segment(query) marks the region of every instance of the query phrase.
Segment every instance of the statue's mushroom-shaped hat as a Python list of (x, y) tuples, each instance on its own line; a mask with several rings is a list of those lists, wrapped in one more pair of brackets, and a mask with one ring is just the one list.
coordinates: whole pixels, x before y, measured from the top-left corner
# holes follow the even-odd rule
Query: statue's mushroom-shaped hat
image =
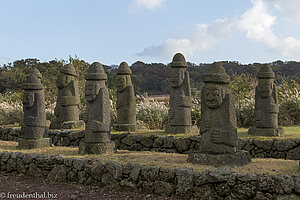
[(187, 66), (187, 64), (184, 56), (180, 53), (176, 53), (173, 58), (172, 62), (170, 64), (171, 67), (174, 68), (186, 68)]
[(204, 74), (202, 78), (203, 82), (207, 83), (212, 82), (210, 83), (215, 83), (228, 84), (230, 82), (230, 78), (228, 74), (226, 72), (223, 66), (219, 63), (213, 63), (209, 68), (206, 74)]
[(85, 79), (88, 80), (107, 80), (107, 76), (102, 65), (98, 62), (94, 62), (89, 68), (86, 74), (85, 75)]

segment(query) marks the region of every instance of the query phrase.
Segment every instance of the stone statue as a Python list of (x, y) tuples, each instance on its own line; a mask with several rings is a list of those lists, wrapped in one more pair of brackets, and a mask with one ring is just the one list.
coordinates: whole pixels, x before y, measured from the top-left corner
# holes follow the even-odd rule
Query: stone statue
[(265, 136), (280, 136), (284, 135), (284, 129), (278, 127), (278, 118), (279, 108), (277, 99), (276, 88), (274, 82), (275, 75), (271, 68), (269, 64), (262, 65), (262, 67), (257, 76), (258, 80), (258, 84), (255, 90), (255, 127), (251, 127), (248, 131), (248, 134), (252, 135)]
[(228, 84), (230, 79), (222, 65), (215, 63), (208, 69), (208, 71), (202, 78), (205, 84), (201, 94), (201, 110), (200, 133), (199, 139), (200, 141), (200, 146), (199, 151), (189, 153), (189, 162), (212, 165), (241, 165), (249, 163), (251, 161), (249, 152), (241, 151), (237, 151), (237, 128), (234, 104), (232, 95), (228, 92)]
[(98, 62), (94, 62), (89, 68), (85, 76), (86, 82), (85, 88), (86, 106), (86, 112), (84, 115), (84, 119), (86, 123), (85, 134), (85, 141), (80, 143), (79, 148), (79, 154), (97, 154), (112, 153), (116, 151), (115, 144), (111, 139), (110, 132), (111, 128), (110, 127), (111, 123), (110, 112), (110, 102), (108, 90), (105, 85), (105, 81), (107, 77), (102, 65)]
[(170, 108), (168, 114), (168, 123), (166, 129), (166, 133), (183, 133), (190, 132), (192, 128), (191, 111), (191, 90), (190, 85), (189, 74), (187, 70), (187, 64), (184, 57), (181, 53), (176, 53), (170, 65), (172, 67), (170, 81)]
[(40, 81), (42, 79), (42, 75), (38, 69), (36, 68), (35, 68), (32, 70), (32, 74), (38, 78)]
[(80, 98), (78, 84), (77, 76), (75, 68), (70, 63), (60, 68), (60, 73), (58, 76), (56, 84), (58, 89), (57, 101), (54, 113), (56, 117), (56, 121), (51, 123), (50, 128), (63, 129), (68, 129), (84, 127), (84, 122), (81, 120), (79, 120), (79, 111), (78, 107), (80, 103)]
[(118, 123), (114, 124), (114, 129), (120, 131), (135, 131), (136, 127), (136, 102), (134, 92), (134, 88), (132, 84), (130, 75), (132, 74), (131, 70), (126, 62), (122, 62), (119, 67), (118, 69), (116, 82), (117, 88), (117, 100), (116, 104), (117, 114), (117, 122)]
[(26, 80), (23, 85), (24, 92), (23, 99), (23, 106), (24, 118), (21, 132), (22, 136), (19, 141), (18, 148), (23, 149), (29, 149), (46, 147), (50, 147), (50, 138), (43, 138), (45, 130), (46, 125), (45, 102), (44, 88), (43, 86), (38, 78), (32, 74), (29, 74), (26, 78)]

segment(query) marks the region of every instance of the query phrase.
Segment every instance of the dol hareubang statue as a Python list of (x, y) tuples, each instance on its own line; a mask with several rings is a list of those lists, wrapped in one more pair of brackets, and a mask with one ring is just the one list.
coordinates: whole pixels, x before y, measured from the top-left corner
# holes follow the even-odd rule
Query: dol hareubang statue
[(26, 78), (26, 80), (23, 85), (24, 92), (23, 99), (23, 106), (24, 118), (22, 128), (22, 132), (21, 130), (22, 135), (17, 148), (24, 149), (29, 149), (46, 147), (50, 147), (50, 138), (43, 138), (45, 130), (46, 124), (45, 101), (44, 88), (40, 81), (37, 77), (30, 73)]
[(131, 70), (126, 62), (122, 62), (119, 67), (118, 69), (116, 81), (117, 89), (117, 100), (116, 104), (117, 114), (117, 122), (118, 123), (114, 124), (114, 129), (120, 131), (135, 131), (136, 125), (136, 102), (134, 92), (134, 88), (132, 84), (130, 75), (132, 74)]
[(166, 133), (183, 133), (190, 132), (192, 128), (191, 111), (191, 92), (189, 74), (187, 70), (186, 71), (187, 64), (184, 57), (181, 53), (174, 54), (174, 56), (172, 61), (170, 65), (172, 67), (170, 81), (170, 108), (168, 114), (168, 118), (169, 120), (166, 129)]
[(202, 91), (201, 98), (201, 110), (200, 133), (199, 139), (200, 141), (200, 147), (198, 151), (190, 153), (188, 161), (194, 163), (212, 165), (218, 166), (223, 165), (241, 165), (248, 164), (251, 160), (249, 152), (241, 151), (237, 151), (237, 131), (236, 118), (234, 104), (232, 95), (228, 92), (228, 84), (230, 79), (222, 65), (215, 63), (208, 69), (208, 71), (203, 77), (203, 81), (205, 85)]
[(86, 82), (85, 88), (86, 106), (86, 112), (84, 116), (86, 124), (85, 133), (85, 141), (80, 143), (79, 148), (79, 154), (98, 154), (111, 153), (115, 152), (115, 142), (111, 141), (110, 130), (111, 121), (110, 110), (110, 103), (108, 90), (105, 85), (105, 83), (107, 76), (101, 64), (95, 61), (89, 68), (85, 76)]
[(251, 127), (248, 131), (248, 134), (252, 135), (265, 136), (283, 136), (284, 132), (283, 128), (278, 128), (278, 119), (279, 107), (277, 99), (276, 88), (274, 82), (275, 75), (271, 68), (269, 64), (264, 64), (257, 75), (258, 80), (258, 84), (255, 90), (255, 127)]
[(79, 111), (78, 107), (80, 103), (80, 98), (78, 84), (77, 76), (75, 68), (70, 63), (60, 68), (60, 73), (57, 79), (56, 83), (58, 90), (57, 102), (54, 113), (56, 117), (56, 121), (51, 123), (50, 128), (56, 128), (58, 129), (63, 128), (67, 128), (67, 129), (83, 127), (85, 123), (79, 119)]

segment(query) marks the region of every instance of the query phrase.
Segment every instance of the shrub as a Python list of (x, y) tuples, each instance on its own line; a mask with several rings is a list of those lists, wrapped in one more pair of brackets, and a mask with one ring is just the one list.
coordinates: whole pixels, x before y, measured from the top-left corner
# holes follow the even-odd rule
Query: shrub
[(284, 79), (281, 85), (280, 86), (279, 85), (277, 90), (278, 100), (280, 104), (279, 117), (279, 124), (284, 126), (299, 125), (300, 125), (300, 85), (294, 80), (286, 81), (288, 80)]
[(145, 127), (149, 129), (164, 129), (165, 126), (167, 121), (168, 109), (163, 103), (161, 103), (154, 101), (153, 102), (145, 101), (146, 102), (141, 102), (141, 103), (137, 105), (137, 119), (138, 121), (142, 121)]

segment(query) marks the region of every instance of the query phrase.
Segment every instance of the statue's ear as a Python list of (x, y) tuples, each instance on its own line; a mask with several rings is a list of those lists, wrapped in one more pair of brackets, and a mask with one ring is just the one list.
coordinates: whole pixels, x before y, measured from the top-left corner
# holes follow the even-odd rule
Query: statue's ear
[(273, 95), (274, 103), (277, 104), (278, 100), (277, 98), (276, 87), (275, 83), (273, 81), (272, 97)]
[(225, 90), (224, 88), (221, 88), (221, 93), (223, 101), (224, 100), (226, 95)]
[(100, 90), (100, 84), (99, 83), (95, 83), (94, 87), (94, 91), (96, 95), (98, 95)]

